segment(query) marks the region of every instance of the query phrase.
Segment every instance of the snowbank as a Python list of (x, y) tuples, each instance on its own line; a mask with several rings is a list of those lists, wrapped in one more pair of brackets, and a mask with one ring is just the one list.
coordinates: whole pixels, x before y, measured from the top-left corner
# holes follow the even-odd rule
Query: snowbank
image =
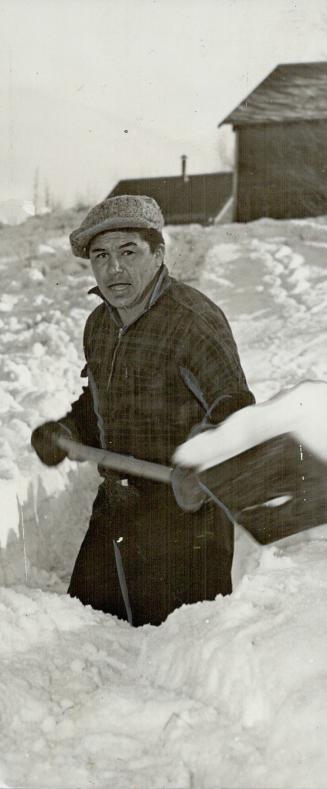
[[(46, 469), (29, 446), (31, 430), (43, 421), (63, 415), (80, 391), (80, 373), (82, 358), (82, 337), (85, 320), (95, 301), (86, 293), (93, 283), (89, 272), (72, 259), (68, 251), (67, 236), (58, 235), (42, 245), (36, 231), (40, 224), (39, 219), (36, 227), (31, 223), (30, 237), (26, 237), (28, 223), (22, 228), (1, 230), (0, 242), (11, 254), (0, 257), (0, 268), (3, 286), (0, 301), (0, 325), (2, 333), (0, 400), (0, 417), (2, 425), (0, 448), (0, 493), (3, 504), (0, 528), (0, 583), (40, 583), (42, 573), (42, 587), (53, 586), (55, 572), (59, 568), (65, 587), (87, 522), (95, 483), (92, 471), (67, 462), (55, 469)], [(69, 494), (75, 478), (82, 491), (92, 488), (88, 496), (79, 498), (80, 506), (72, 509)], [(63, 513), (63, 520), (56, 522), (55, 516)], [(66, 559), (60, 561), (62, 550)], [(71, 522), (75, 526), (72, 538)]]
[(1, 682), (1, 711), (5, 724), (1, 745), (0, 773), (11, 786), (41, 787), (140, 786), (144, 789), (231, 787), (295, 787), (325, 787), (327, 721), (325, 711), (327, 687), (327, 641), (325, 637), (325, 600), (327, 592), (327, 538), (322, 536), (293, 546), (261, 548), (254, 573), (245, 576), (231, 597), (184, 607), (174, 612), (160, 628), (148, 626), (136, 630), (114, 618), (83, 607), (77, 600), (26, 588), (0, 589), (2, 633), (0, 648)]

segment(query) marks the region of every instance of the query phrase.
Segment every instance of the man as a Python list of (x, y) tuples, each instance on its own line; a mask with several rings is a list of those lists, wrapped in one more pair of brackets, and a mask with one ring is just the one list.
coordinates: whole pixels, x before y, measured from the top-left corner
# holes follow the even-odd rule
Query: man
[[(157, 203), (147, 196), (120, 196), (106, 199), (90, 211), (79, 228), (70, 235), (72, 250), (76, 256), (90, 259), (97, 286), (93, 291), (103, 301), (88, 318), (84, 333), (85, 367), (81, 375), (88, 378), (88, 384), (67, 415), (56, 422), (47, 423), (33, 431), (32, 443), (40, 458), (49, 465), (60, 463), (66, 453), (55, 444), (58, 435), (69, 435), (80, 442), (164, 464), (170, 463), (175, 447), (185, 441), (195, 425), (216, 425), (232, 412), (253, 402), (253, 395), (249, 392), (229, 325), (221, 310), (202, 294), (169, 276), (164, 261), (163, 217)], [(171, 489), (163, 484), (137, 478), (122, 479), (122, 475), (100, 469), (103, 480), (94, 503), (89, 528), (81, 547), (73, 572), (68, 592), (85, 603), (138, 625), (159, 624), (179, 605), (231, 593), (231, 568), (233, 553), (233, 533), (229, 522), (214, 504), (207, 503), (197, 512), (185, 512), (178, 507)]]

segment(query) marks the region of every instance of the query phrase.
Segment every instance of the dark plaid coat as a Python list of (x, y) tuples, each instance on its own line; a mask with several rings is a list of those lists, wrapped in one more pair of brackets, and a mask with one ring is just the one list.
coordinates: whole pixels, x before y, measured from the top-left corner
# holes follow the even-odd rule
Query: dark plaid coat
[[(254, 398), (248, 389), (230, 327), (222, 311), (200, 292), (170, 277), (164, 265), (157, 278), (148, 308), (131, 326), (122, 328), (117, 312), (104, 302), (93, 311), (86, 323), (84, 338), (86, 365), (81, 375), (88, 376), (88, 385), (61, 423), (71, 429), (73, 436), (85, 443), (169, 465), (175, 447), (186, 439), (193, 427), (200, 423), (216, 424), (232, 412), (253, 402)], [(197, 514), (184, 513), (178, 508), (168, 486), (133, 479), (128, 487), (121, 486), (120, 479), (110, 474), (103, 483), (94, 506), (90, 527), (74, 570), (70, 592), (96, 607), (125, 616), (113, 556), (113, 540), (119, 539), (135, 623), (152, 622), (157, 625), (177, 605), (215, 596), (230, 591), (230, 570), (233, 548), (231, 529), (220, 513), (209, 503)]]
[[(174, 448), (186, 439), (191, 429), (205, 418), (208, 423), (216, 424), (234, 411), (255, 401), (248, 389), (229, 325), (222, 311), (200, 292), (170, 277), (163, 265), (147, 311), (129, 327), (122, 327), (117, 312), (104, 302), (87, 319), (84, 336), (86, 364), (81, 376), (88, 376), (88, 385), (63, 422), (84, 442), (96, 446), (162, 463), (170, 463)], [(101, 295), (95, 287), (92, 291)]]

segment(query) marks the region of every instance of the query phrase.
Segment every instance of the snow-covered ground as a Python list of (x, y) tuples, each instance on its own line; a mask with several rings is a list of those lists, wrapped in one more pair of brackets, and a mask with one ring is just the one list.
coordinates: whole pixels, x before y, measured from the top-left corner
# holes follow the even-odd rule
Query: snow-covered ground
[[(327, 638), (325, 634), (325, 599), (327, 592), (327, 525), (263, 548), (242, 532), (237, 533), (233, 595), (176, 610), (161, 627), (130, 628), (128, 624), (81, 605), (64, 594), (78, 548), (85, 531), (98, 478), (92, 467), (67, 461), (55, 470), (43, 467), (29, 446), (31, 429), (43, 421), (62, 415), (79, 392), (83, 327), (86, 316), (98, 301), (86, 292), (93, 283), (87, 263), (71, 257), (66, 234), (81, 221), (81, 215), (69, 212), (55, 216), (35, 217), (19, 227), (0, 229), (0, 266), (2, 285), (0, 304), (1, 349), (0, 416), (1, 421), (0, 468), (1, 521), (0, 538), (1, 679), (0, 684), (0, 785), (12, 787), (103, 787), (153, 789), (241, 789), (250, 786), (265, 789), (326, 787), (327, 765)], [(250, 224), (167, 229), (168, 263), (172, 272), (208, 294), (222, 306), (232, 324), (247, 378), (259, 401), (305, 378), (327, 380), (327, 265), (327, 221), (322, 218), (288, 222), (264, 220)]]

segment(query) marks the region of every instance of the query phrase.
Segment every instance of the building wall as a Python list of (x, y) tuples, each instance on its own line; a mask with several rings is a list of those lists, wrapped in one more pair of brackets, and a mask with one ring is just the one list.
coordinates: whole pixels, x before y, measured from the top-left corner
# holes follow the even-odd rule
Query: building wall
[(327, 121), (316, 121), (304, 122), (297, 122), (251, 125), (238, 128), (238, 164), (236, 194), (236, 221), (244, 222), (267, 216), (275, 218), (292, 218), (327, 214)]
[(119, 182), (109, 195), (111, 196), (125, 194), (145, 194), (156, 199), (162, 210), (167, 224), (173, 224), (196, 223), (205, 224), (213, 221), (226, 203), (232, 192), (232, 173), (212, 174), (189, 176), (184, 180), (182, 176), (178, 177), (136, 179)]

